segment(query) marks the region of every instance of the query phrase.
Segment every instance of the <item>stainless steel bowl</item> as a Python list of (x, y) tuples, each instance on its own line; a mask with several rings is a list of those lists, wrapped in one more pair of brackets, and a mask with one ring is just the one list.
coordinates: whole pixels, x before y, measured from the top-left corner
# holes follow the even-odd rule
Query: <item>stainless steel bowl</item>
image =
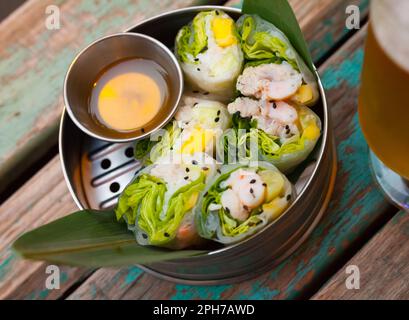
[[(319, 81), (321, 99), (314, 109), (324, 123), (322, 137), (310, 158), (310, 162), (301, 171), (289, 176), (295, 185), (298, 196), (286, 213), (259, 233), (241, 243), (215, 250), (206, 255), (193, 258), (157, 263), (147, 266), (139, 266), (145, 270), (162, 278), (188, 284), (215, 284), (236, 282), (256, 276), (278, 263), (297, 249), (317, 224), (326, 208), (334, 185), (336, 166), (336, 158), (330, 121), (323, 87)], [(105, 209), (115, 204), (120, 193), (141, 167), (132, 157), (132, 144), (111, 144), (89, 137), (82, 133), (64, 112), (62, 117), (60, 131), (60, 154), (65, 177), (73, 197), (80, 208), (88, 208)], [(174, 38), (179, 28), (186, 24), (200, 11), (206, 9), (222, 9), (236, 19), (240, 16), (241, 12), (237, 9), (215, 6), (187, 8), (166, 13), (143, 22), (126, 31), (143, 33), (158, 39), (171, 48), (174, 42)]]
[[(143, 138), (166, 124), (172, 117), (176, 110), (183, 92), (183, 75), (176, 58), (168, 47), (157, 40), (144, 34), (125, 32), (107, 36), (97, 40), (85, 48), (75, 57), (68, 70), (64, 83), (64, 101), (67, 112), (73, 121), (82, 131), (95, 138), (113, 142), (125, 142)], [(167, 74), (169, 89), (169, 101), (153, 119), (144, 126), (143, 130), (138, 129), (130, 131), (116, 131), (97, 123), (89, 111), (89, 99), (91, 91), (96, 80), (106, 68), (115, 63), (130, 58), (151, 59), (160, 65)]]

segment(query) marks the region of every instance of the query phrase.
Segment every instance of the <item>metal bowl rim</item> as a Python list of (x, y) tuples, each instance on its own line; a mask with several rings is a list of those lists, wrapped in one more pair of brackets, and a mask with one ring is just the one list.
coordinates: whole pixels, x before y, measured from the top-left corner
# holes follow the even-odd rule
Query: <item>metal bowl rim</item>
[[(148, 136), (152, 133), (161, 128), (169, 122), (176, 112), (184, 91), (184, 76), (180, 65), (175, 56), (168, 47), (158, 40), (150, 36), (141, 33), (124, 31), (108, 35), (97, 39), (88, 45), (77, 54), (70, 64), (65, 76), (63, 86), (63, 91), (64, 105), (67, 112), (71, 119), (78, 128), (85, 133), (90, 136), (97, 139), (109, 142), (118, 143), (130, 142), (142, 139)], [(121, 36), (129, 36), (138, 38), (142, 38), (153, 43), (155, 45), (162, 49), (176, 67), (178, 81), (180, 89), (179, 89), (175, 103), (168, 115), (163, 121), (150, 130), (137, 137), (123, 138), (110, 138), (98, 135), (85, 127), (76, 117), (73, 112), (68, 101), (67, 90), (67, 85), (68, 79), (74, 65), (81, 56), (82, 55), (93, 46), (105, 40)]]
[[(328, 108), (324, 89), (315, 65), (313, 65), (319, 88), (323, 111), (323, 122), (322, 135), (320, 139), (320, 149), (314, 169), (307, 181), (303, 189), (293, 202), (280, 217), (270, 223), (256, 233), (245, 239), (244, 240), (207, 253), (200, 257), (211, 255), (216, 255), (235, 248), (253, 240), (261, 234), (268, 231), (271, 228), (289, 212), (300, 200), (311, 185), (313, 179), (314, 179), (321, 164), (324, 153), (328, 145), (328, 137), (329, 121)], [(195, 6), (173, 10), (152, 17), (142, 21), (125, 30), (125, 33), (137, 33), (131, 31), (135, 28), (149, 22), (179, 13), (189, 13), (204, 10), (213, 10), (218, 9), (223, 11), (241, 14), (242, 13), (240, 9), (221, 6), (215, 6), (208, 5), (204, 6)], [(61, 161), (65, 178), (72, 196), (80, 209), (85, 209), (81, 204), (72, 187), (65, 168), (62, 146), (63, 130), (62, 130), (65, 112), (63, 112), (61, 119), (59, 142), (60, 156)], [(193, 260), (198, 257), (192, 257)]]

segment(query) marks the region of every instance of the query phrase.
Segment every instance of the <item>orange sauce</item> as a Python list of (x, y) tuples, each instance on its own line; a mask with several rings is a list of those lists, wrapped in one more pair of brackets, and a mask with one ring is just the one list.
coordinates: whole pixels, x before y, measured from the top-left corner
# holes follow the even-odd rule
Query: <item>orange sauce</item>
[(154, 119), (168, 98), (168, 88), (164, 70), (156, 63), (150, 60), (133, 58), (120, 61), (110, 66), (105, 70), (101, 74), (95, 82), (91, 94), (89, 104), (89, 111), (98, 123), (108, 128), (116, 131), (127, 132), (136, 130), (142, 128)]

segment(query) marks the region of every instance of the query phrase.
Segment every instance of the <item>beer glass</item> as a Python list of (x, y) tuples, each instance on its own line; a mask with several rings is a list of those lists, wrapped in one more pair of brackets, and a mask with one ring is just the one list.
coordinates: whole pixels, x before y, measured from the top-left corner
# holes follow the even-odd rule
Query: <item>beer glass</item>
[(359, 119), (366, 140), (370, 148), (370, 159), (375, 179), (386, 194), (397, 206), (409, 211), (409, 59), (409, 0), (372, 0), (370, 10), (370, 20), (367, 39), (359, 100)]

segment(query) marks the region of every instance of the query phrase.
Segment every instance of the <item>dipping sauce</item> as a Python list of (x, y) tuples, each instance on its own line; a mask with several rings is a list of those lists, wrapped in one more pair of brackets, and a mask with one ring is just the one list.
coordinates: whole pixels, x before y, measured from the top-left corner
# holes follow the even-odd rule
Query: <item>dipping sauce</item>
[(163, 106), (167, 103), (169, 88), (166, 80), (167, 76), (166, 71), (158, 64), (153, 61), (144, 59), (133, 58), (122, 60), (106, 68), (101, 74), (95, 82), (91, 94), (89, 104), (89, 111), (94, 119), (100, 124), (113, 130), (124, 132), (134, 131), (140, 129), (153, 120)]

